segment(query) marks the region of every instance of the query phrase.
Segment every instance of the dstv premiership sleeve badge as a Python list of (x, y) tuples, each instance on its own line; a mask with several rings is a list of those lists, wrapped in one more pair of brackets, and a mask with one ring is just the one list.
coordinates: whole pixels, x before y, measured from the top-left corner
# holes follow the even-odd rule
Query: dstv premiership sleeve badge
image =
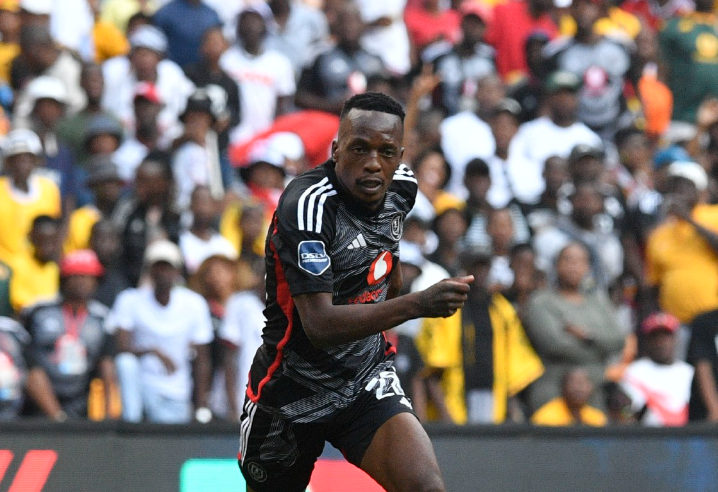
[(318, 276), (324, 273), (330, 265), (330, 259), (326, 252), (325, 244), (320, 240), (300, 241), (298, 248), (298, 264), (301, 269), (313, 275)]

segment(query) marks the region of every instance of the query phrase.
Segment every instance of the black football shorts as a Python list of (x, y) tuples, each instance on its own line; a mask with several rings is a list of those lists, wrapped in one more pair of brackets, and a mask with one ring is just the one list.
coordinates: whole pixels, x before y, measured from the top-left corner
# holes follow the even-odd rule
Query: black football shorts
[(248, 485), (256, 492), (304, 492), (309, 483), (315, 462), (323, 451), (326, 441), (342, 452), (348, 462), (358, 467), (378, 428), (395, 415), (406, 412), (414, 413), (410, 402), (404, 394), (396, 374), (392, 368), (382, 372), (368, 383), (355, 401), (347, 408), (336, 412), (320, 423), (294, 423), (283, 418), (276, 412), (265, 411), (247, 398), (241, 420), (239, 466)]

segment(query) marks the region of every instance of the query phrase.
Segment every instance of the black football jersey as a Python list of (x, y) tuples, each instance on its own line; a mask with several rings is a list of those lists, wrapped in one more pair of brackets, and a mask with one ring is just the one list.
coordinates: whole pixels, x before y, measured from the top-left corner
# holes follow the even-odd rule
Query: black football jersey
[(356, 204), (338, 182), (332, 160), (299, 176), (289, 183), (280, 200), (266, 241), (267, 290), (266, 325), (263, 331), (263, 344), (256, 354), (250, 374), (247, 396), (263, 408), (275, 410), (282, 416), (296, 422), (317, 422), (352, 403), (362, 388), (371, 378), (392, 365), (393, 348), (381, 333), (360, 340), (328, 348), (316, 348), (308, 339), (292, 297), (306, 293), (331, 292), (334, 305), (379, 302), (386, 300), (390, 274), (398, 264), (398, 246), (404, 219), (413, 206), (417, 191), (417, 182), (410, 169), (402, 164), (398, 167), (379, 212), (371, 214)]

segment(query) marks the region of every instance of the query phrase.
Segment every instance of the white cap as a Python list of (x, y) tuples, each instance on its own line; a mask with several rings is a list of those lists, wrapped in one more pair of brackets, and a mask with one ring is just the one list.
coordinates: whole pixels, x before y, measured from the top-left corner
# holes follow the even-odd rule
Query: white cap
[(167, 51), (168, 43), (167, 39), (164, 33), (156, 27), (149, 25), (142, 25), (135, 30), (129, 38), (129, 41), (132, 49), (137, 48), (146, 48), (154, 51), (163, 54)]
[(63, 104), (67, 104), (67, 91), (65, 86), (62, 81), (55, 77), (49, 76), (39, 76), (31, 81), (27, 87), (27, 96), (34, 102), (40, 99), (51, 99)]
[(53, 0), (20, 0), (20, 8), (32, 14), (39, 15), (49, 15), (52, 13), (53, 5)]
[(183, 260), (181, 252), (178, 246), (173, 242), (166, 240), (159, 240), (151, 243), (146, 249), (144, 258), (145, 262), (149, 267), (159, 262), (166, 262), (178, 269), (182, 268), (183, 264)]
[(42, 145), (39, 138), (36, 133), (28, 129), (15, 129), (7, 134), (2, 145), (3, 151), (5, 158), (21, 154), (28, 153), (38, 156), (42, 155), (43, 152)]
[(202, 265), (207, 260), (211, 258), (223, 258), (232, 261), (236, 261), (238, 258), (237, 250), (232, 245), (229, 241), (222, 241), (213, 243), (212, 247), (202, 251), (200, 253), (196, 259), (198, 265)]
[(704, 191), (708, 185), (708, 177), (703, 167), (697, 163), (689, 161), (676, 161), (668, 166), (668, 176), (675, 177), (680, 177), (688, 180), (694, 183), (698, 191)]
[(286, 158), (292, 160), (296, 160), (301, 159), (304, 155), (304, 145), (301, 139), (297, 134), (290, 132), (279, 132), (271, 135), (267, 138), (268, 144), (267, 143), (268, 148), (279, 153)]

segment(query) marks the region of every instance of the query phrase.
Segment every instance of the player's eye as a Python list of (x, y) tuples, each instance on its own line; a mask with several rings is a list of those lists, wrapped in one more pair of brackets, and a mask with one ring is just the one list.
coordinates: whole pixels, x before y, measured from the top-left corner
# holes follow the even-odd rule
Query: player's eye
[(357, 145), (353, 147), (352, 146), (352, 151), (358, 154), (363, 154), (367, 152), (367, 150), (366, 146), (361, 145)]
[(381, 150), (381, 155), (388, 158), (393, 158), (397, 153), (396, 149), (392, 148), (386, 148)]

